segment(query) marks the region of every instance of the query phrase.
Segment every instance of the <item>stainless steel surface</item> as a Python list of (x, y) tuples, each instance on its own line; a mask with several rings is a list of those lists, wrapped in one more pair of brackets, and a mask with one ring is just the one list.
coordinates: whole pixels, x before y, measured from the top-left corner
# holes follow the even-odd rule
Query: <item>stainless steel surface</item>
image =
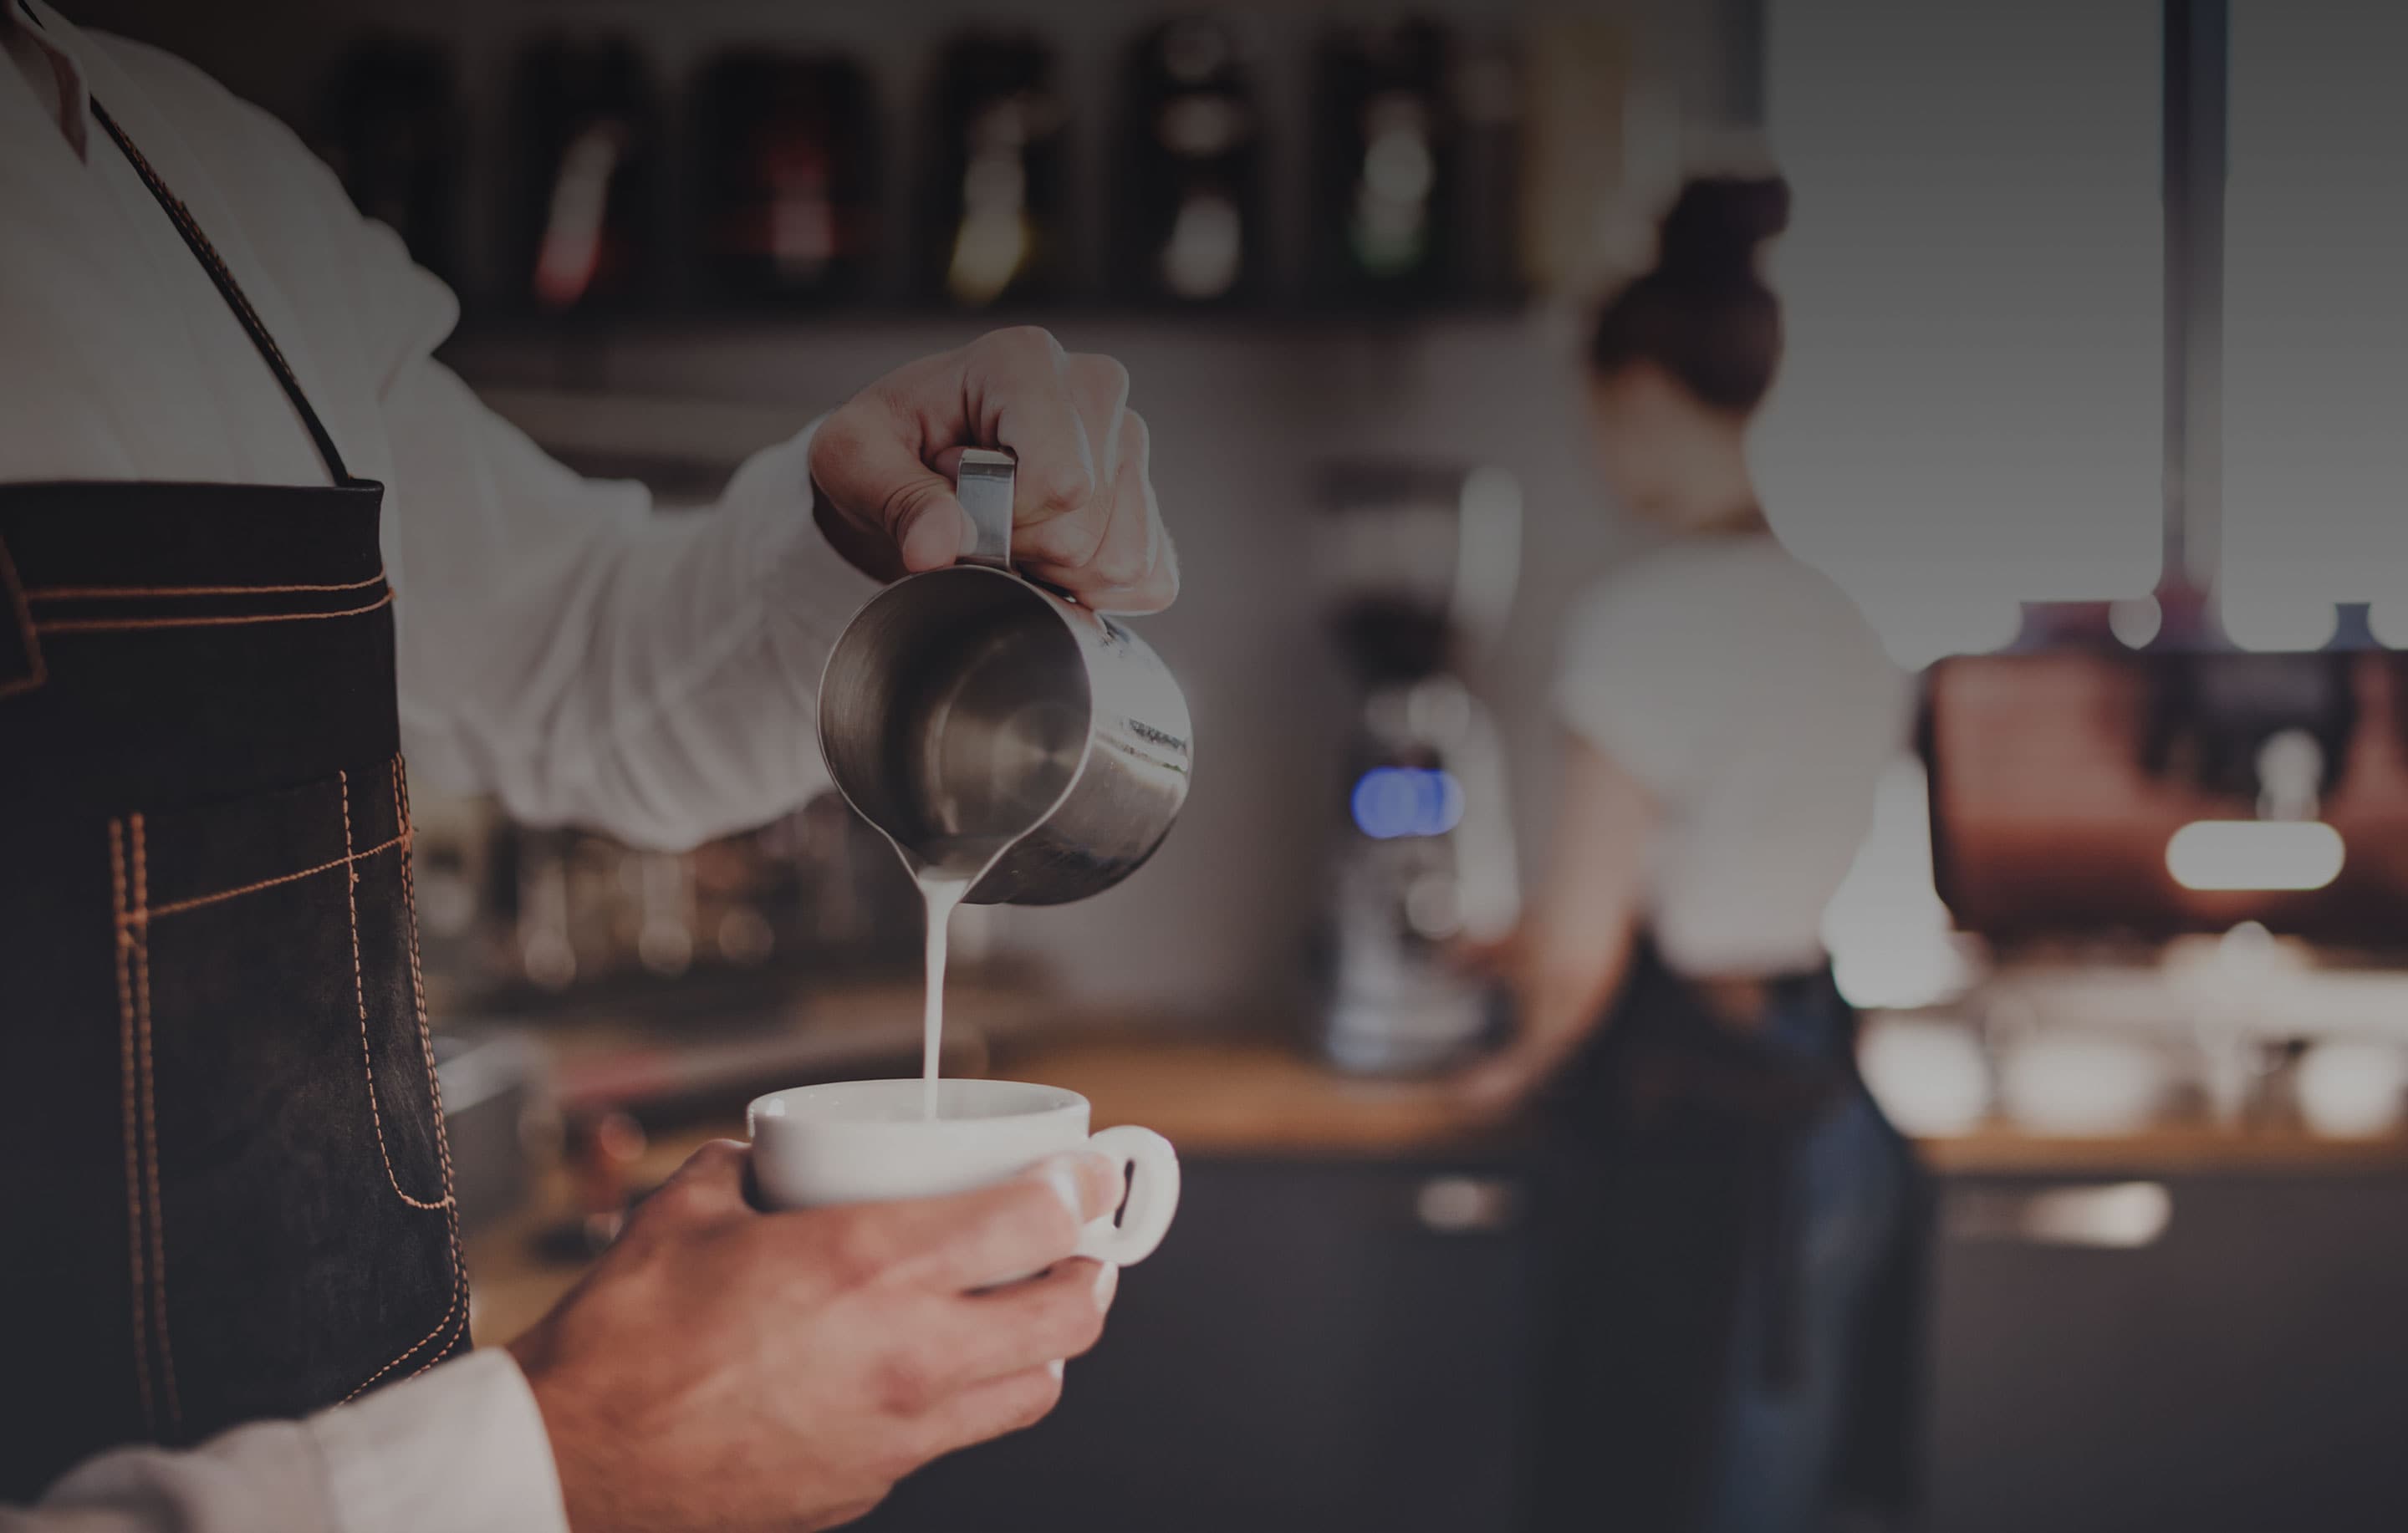
[(1183, 806), (1191, 775), (1191, 724), (1183, 695), (1154, 652), (1127, 629), (1009, 570), (1013, 459), (976, 449), (963, 457), (958, 495), (978, 531), (970, 561), (906, 578), (870, 601), (838, 639), (823, 676), (817, 724), (830, 775), (852, 806), (893, 842), (914, 872), (939, 867), (980, 876), (967, 898), (973, 903), (1056, 904), (1082, 898), (1114, 885), (1154, 853)]
[(965, 451), (956, 474), (956, 497), (970, 518), (977, 537), (973, 552), (966, 557), (968, 562), (1009, 572), (1010, 566), (1010, 541), (1016, 463), (1009, 453), (975, 449)]

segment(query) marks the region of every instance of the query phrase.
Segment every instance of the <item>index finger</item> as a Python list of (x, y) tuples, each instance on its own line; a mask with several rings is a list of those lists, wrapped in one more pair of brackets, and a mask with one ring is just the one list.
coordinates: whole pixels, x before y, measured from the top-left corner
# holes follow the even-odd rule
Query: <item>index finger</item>
[(1012, 450), (1018, 460), (1016, 521), (1039, 521), (1081, 510), (1097, 494), (1098, 458), (1065, 380), (1066, 352), (1051, 334), (1040, 327), (1025, 326), (982, 337), (963, 353), (965, 390), (977, 439)]
[(1109, 1158), (1086, 1151), (1054, 1157), (1000, 1184), (966, 1193), (908, 1201), (855, 1211), (876, 1232), (864, 1237), (891, 1281), (934, 1292), (955, 1294), (1030, 1276), (1074, 1254), (1085, 1224), (1112, 1212), (1125, 1190), (1117, 1168)]
[(638, 1204), (634, 1217), (649, 1227), (666, 1222), (704, 1225), (752, 1214), (746, 1191), (751, 1163), (750, 1147), (737, 1140), (718, 1139), (702, 1145), (658, 1188)]

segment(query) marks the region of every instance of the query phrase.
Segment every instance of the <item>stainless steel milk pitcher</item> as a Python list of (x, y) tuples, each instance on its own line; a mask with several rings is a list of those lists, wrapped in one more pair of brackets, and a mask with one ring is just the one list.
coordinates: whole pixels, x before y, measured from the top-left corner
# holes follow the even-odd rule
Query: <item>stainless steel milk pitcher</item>
[(1192, 725), (1182, 692), (1153, 650), (1121, 624), (1011, 571), (1010, 540), (1015, 460), (1007, 452), (969, 450), (959, 467), (958, 497), (976, 528), (976, 552), (953, 566), (909, 576), (871, 599), (840, 636), (825, 666), (819, 695), (818, 735), (832, 778), (850, 804), (892, 841), (914, 872), (977, 879), (966, 898), (974, 903), (1057, 904), (1111, 888), (1149, 858), (1166, 836), (1188, 795)]

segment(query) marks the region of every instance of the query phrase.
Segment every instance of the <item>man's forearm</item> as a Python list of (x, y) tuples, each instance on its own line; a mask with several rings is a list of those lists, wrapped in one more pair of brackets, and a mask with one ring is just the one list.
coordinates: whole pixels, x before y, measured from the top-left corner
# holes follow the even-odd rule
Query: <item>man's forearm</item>
[(828, 645), (877, 585), (831, 549), (813, 520), (803, 438), (760, 454), (739, 473), (715, 512), (658, 515), (638, 487), (580, 480), (486, 410), (454, 377), (426, 363), (388, 405), (396, 447), (419, 443), (407, 502), (395, 519), (402, 738), (417, 777), (430, 786), (494, 793), (520, 820), (600, 828), (634, 844), (672, 849), (777, 817), (824, 786), (810, 729), (813, 695)]

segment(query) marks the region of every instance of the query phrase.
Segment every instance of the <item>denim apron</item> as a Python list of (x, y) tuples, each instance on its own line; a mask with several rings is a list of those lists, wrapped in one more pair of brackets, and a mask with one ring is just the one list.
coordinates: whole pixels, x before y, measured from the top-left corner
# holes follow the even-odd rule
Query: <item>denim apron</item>
[(1642, 939), (1611, 1018), (1558, 1083), (1543, 1113), (1548, 1364), (1544, 1383), (1536, 1526), (1547, 1533), (1629, 1528), (1656, 1533), (1810, 1533), (1830, 1526), (1837, 1508), (1896, 1517), (1910, 1512), (1916, 1495), (1925, 1189), (1908, 1147), (1880, 1112), (1855, 1069), (1855, 1017), (1826, 969), (1770, 981), (1763, 1016), (1745, 1032), (1727, 1023)]
[(467, 1307), (451, 1174), (417, 964), (407, 783), (399, 753), (393, 618), (378, 542), (381, 486), (351, 476), (283, 357), (202, 231), (97, 102), (92, 109), (212, 279), (308, 430), (333, 482), (328, 488), (113, 481), (0, 484), (0, 1505), (29, 1499), (82, 1457), (122, 1443), (189, 1444), (242, 1421), (296, 1416), (423, 1371), (466, 1345)]

